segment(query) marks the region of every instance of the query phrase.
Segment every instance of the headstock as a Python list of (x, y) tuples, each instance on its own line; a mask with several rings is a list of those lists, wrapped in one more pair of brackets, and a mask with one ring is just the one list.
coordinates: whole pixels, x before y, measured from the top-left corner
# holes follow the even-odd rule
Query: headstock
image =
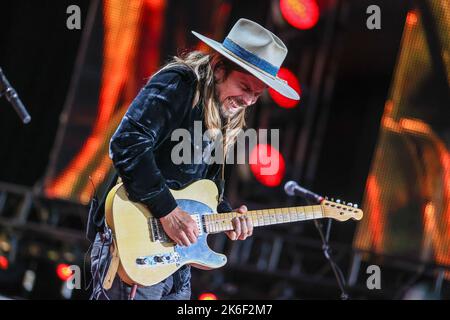
[(341, 221), (345, 221), (351, 218), (355, 220), (361, 220), (363, 216), (363, 211), (358, 208), (356, 204), (354, 205), (350, 203), (346, 204), (341, 202), (340, 200), (332, 201), (325, 199), (320, 204), (322, 208), (324, 213), (324, 217), (331, 218)]

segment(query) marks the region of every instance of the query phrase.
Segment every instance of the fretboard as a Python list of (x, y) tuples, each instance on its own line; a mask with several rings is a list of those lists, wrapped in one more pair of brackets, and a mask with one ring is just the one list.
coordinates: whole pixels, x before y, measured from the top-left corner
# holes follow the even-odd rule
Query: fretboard
[(216, 233), (226, 231), (233, 230), (232, 219), (239, 216), (246, 216), (251, 220), (254, 227), (301, 221), (323, 218), (322, 206), (318, 205), (311, 206), (304, 206), (281, 208), (258, 210), (249, 211), (244, 214), (233, 212), (217, 214), (209, 214), (203, 216), (203, 222), (207, 233)]

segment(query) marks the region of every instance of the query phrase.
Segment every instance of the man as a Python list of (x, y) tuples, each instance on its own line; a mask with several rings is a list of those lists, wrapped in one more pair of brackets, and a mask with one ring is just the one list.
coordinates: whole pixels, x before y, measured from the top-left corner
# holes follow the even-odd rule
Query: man
[[(129, 108), (112, 138), (110, 145), (110, 155), (131, 200), (145, 204), (154, 216), (158, 218), (168, 236), (180, 246), (188, 246), (196, 241), (198, 234), (196, 223), (186, 212), (179, 208), (169, 189), (179, 189), (199, 179), (210, 179), (216, 181), (223, 179), (223, 164), (208, 165), (208, 158), (199, 163), (193, 161), (176, 165), (171, 158), (173, 148), (178, 143), (169, 138), (175, 129), (183, 128), (193, 134), (195, 121), (200, 121), (211, 133), (209, 141), (202, 141), (203, 145), (195, 145), (196, 140), (192, 138), (192, 148), (210, 149), (219, 139), (225, 154), (233, 144), (239, 131), (245, 124), (245, 110), (254, 103), (268, 86), (292, 99), (299, 99), (298, 94), (282, 80), (275, 76), (287, 53), (286, 47), (278, 37), (254, 22), (241, 18), (234, 26), (222, 44), (194, 32), (192, 33), (216, 51), (209, 55), (198, 52), (192, 52), (181, 58), (177, 57), (156, 73), (139, 93)], [(133, 289), (116, 277), (110, 290), (104, 290), (100, 285), (107, 268), (107, 248), (111, 242), (107, 232), (103, 235), (98, 234), (91, 253), (94, 284), (93, 298), (127, 299)], [(184, 266), (167, 279), (153, 286), (139, 288), (133, 293), (134, 299), (190, 299), (190, 266)], [(243, 240), (252, 234), (253, 228), (251, 221), (244, 216), (233, 220), (234, 230), (226, 233), (231, 240)], [(218, 212), (228, 212), (233, 210), (225, 200), (219, 204)], [(245, 213), (248, 209), (242, 205), (236, 212)], [(220, 192), (223, 193), (223, 184), (219, 184)], [(222, 141), (220, 133), (225, 133)]]

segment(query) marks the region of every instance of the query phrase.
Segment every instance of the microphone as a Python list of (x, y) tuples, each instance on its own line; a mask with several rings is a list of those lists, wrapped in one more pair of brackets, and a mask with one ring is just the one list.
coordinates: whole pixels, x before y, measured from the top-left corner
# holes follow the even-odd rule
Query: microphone
[(19, 116), (24, 124), (31, 122), (31, 117), (27, 111), (25, 107), (21, 101), (17, 93), (8, 81), (6, 77), (3, 73), (0, 67), (0, 98), (4, 94)]
[(290, 196), (299, 196), (305, 198), (310, 201), (316, 203), (320, 203), (325, 199), (321, 196), (300, 186), (297, 182), (293, 181), (289, 181), (285, 184), (284, 188), (285, 192)]

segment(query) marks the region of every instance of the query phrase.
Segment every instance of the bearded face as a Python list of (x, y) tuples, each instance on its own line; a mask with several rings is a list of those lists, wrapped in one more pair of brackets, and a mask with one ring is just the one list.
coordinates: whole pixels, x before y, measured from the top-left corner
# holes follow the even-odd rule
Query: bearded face
[(233, 117), (242, 110), (255, 103), (263, 92), (268, 87), (262, 81), (250, 74), (234, 70), (224, 79), (224, 74), (223, 69), (218, 69), (216, 76), (217, 81), (216, 86), (216, 101), (220, 107), (220, 112), (222, 117), (227, 118)]

